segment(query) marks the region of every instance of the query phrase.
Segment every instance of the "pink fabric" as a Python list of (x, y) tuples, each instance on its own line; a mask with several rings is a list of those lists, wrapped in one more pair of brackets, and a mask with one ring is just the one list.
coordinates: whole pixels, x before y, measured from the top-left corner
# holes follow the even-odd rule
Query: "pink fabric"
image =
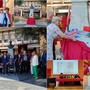
[(29, 17), (27, 20), (27, 25), (35, 25), (36, 23), (35, 18), (33, 17)]
[(61, 46), (64, 58), (64, 60), (90, 60), (90, 48), (86, 46), (87, 45), (83, 42), (79, 41), (74, 41), (66, 39), (62, 39), (61, 42)]
[(57, 78), (56, 81), (63, 82), (72, 82), (83, 81), (83, 79), (79, 78), (66, 78), (60, 79), (62, 78)]
[(4, 7), (3, 6), (3, 0), (0, 0), (0, 8)]

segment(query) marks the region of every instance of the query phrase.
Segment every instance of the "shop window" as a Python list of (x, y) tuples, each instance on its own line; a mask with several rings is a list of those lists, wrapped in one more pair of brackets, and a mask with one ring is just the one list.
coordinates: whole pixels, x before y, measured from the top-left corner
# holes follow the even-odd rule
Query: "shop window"
[(4, 43), (7, 43), (8, 41), (8, 35), (4, 35)]
[(15, 40), (15, 35), (14, 34), (10, 34), (10, 40), (13, 41)]

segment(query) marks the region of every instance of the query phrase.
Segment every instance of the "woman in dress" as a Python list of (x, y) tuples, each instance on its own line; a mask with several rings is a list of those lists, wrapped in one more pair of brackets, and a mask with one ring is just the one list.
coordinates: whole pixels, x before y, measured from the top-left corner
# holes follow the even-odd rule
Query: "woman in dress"
[(55, 38), (59, 38), (57, 39), (63, 38), (72, 39), (70, 40), (76, 41), (76, 39), (66, 36), (60, 29), (59, 27), (60, 25), (61, 18), (57, 16), (53, 16), (52, 21), (52, 23), (47, 26), (47, 60), (53, 60), (53, 42)]

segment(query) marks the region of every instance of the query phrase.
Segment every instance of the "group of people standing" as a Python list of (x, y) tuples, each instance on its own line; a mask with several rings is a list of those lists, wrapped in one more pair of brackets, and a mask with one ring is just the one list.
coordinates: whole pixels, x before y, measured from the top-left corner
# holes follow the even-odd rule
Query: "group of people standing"
[(0, 27), (8, 27), (13, 26), (13, 17), (9, 12), (9, 8), (7, 7), (3, 8), (5, 9), (1, 8), (0, 9)]
[(9, 73), (8, 70), (9, 66), (12, 65), (13, 65), (15, 72), (16, 73), (21, 73), (19, 74), (25, 73), (29, 73), (33, 74), (34, 78), (37, 79), (38, 77), (39, 72), (39, 68), (37, 67), (41, 66), (40, 71), (41, 72), (43, 77), (45, 78), (46, 76), (46, 52), (42, 51), (40, 51), (39, 55), (38, 55), (36, 50), (32, 50), (31, 53), (26, 53), (26, 51), (23, 51), (23, 52), (19, 54), (16, 52), (15, 51), (14, 57), (10, 56), (9, 54), (5, 52), (1, 55), (0, 56), (0, 66), (2, 66), (2, 68), (0, 68), (0, 72), (4, 74), (8, 74)]

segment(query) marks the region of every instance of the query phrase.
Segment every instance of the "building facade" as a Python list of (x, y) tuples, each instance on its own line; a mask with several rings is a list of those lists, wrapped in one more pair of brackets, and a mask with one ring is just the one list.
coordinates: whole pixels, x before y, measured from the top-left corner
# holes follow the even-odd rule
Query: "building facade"
[(17, 14), (18, 12), (18, 15), (22, 17), (23, 16), (29, 17), (28, 16), (30, 11), (30, 7), (32, 3), (34, 7), (34, 17), (42, 17), (43, 13), (45, 13), (45, 7), (42, 6), (38, 1), (39, 0), (23, 0), (23, 4), (22, 2), (21, 6), (15, 6), (15, 16), (17, 16), (16, 12)]
[(18, 35), (16, 31), (15, 32), (14, 28), (13, 28), (4, 29), (6, 28), (0, 30), (0, 50), (1, 52), (6, 51), (8, 51), (9, 42), (12, 41), (12, 43), (14, 46), (14, 51), (20, 52), (19, 48), (20, 49), (25, 49), (23, 48), (20, 47), (25, 46), (26, 49), (27, 46), (27, 50), (29, 50), (33, 48), (35, 48), (39, 49), (40, 46), (37, 39), (30, 38), (26, 40), (25, 38), (22, 38), (20, 34)]
[(71, 6), (71, 0), (47, 0), (47, 9), (52, 9), (54, 11), (54, 15), (58, 14), (67, 13), (68, 13), (68, 6)]
[(13, 14), (14, 14), (14, 0), (0, 0), (0, 7), (5, 8), (3, 7), (8, 7), (10, 9), (10, 13)]

